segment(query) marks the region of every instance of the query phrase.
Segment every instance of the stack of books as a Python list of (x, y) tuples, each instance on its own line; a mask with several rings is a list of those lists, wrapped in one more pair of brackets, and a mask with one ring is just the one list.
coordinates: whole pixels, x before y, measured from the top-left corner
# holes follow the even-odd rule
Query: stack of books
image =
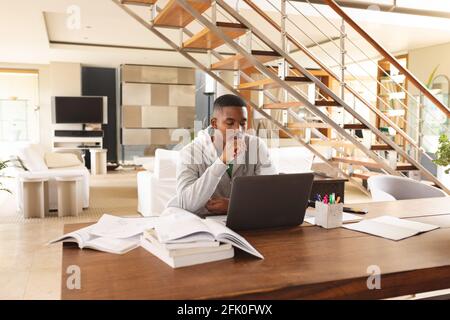
[(208, 240), (188, 242), (162, 243), (158, 240), (154, 230), (146, 230), (141, 239), (141, 246), (148, 251), (173, 268), (183, 267), (210, 262), (233, 258), (234, 256), (234, 249), (232, 245), (215, 241)]
[(234, 247), (238, 248), (263, 260), (263, 256), (249, 243), (241, 236), (228, 228), (220, 222), (207, 219), (203, 219), (189, 212), (179, 208), (167, 208), (155, 223), (154, 228), (149, 228), (145, 230), (141, 238), (141, 246), (173, 268), (177, 268), (215, 261), (227, 259), (234, 257)]

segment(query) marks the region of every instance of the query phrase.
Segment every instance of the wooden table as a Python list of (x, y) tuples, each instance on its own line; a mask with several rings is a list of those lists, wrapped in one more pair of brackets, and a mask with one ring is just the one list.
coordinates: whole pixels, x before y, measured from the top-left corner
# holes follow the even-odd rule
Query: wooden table
[[(369, 209), (368, 217), (386, 214), (402, 217), (412, 217), (416, 220), (441, 225), (440, 229), (396, 242), (341, 228), (328, 230), (314, 226), (264, 231), (243, 232), (242, 235), (264, 255), (265, 259), (261, 260), (237, 250), (234, 259), (177, 269), (173, 269), (141, 248), (136, 249), (122, 256), (87, 250), (80, 250), (76, 247), (65, 244), (63, 250), (62, 299), (206, 299), (223, 298), (290, 299), (294, 298), (313, 299), (376, 299), (450, 288), (450, 198), (358, 204)], [(66, 286), (66, 267), (77, 264), (81, 269), (81, 290), (68, 290)], [(367, 286), (367, 267), (377, 265), (381, 271), (381, 289), (369, 290)], [(85, 225), (66, 225), (65, 232), (74, 230)]]

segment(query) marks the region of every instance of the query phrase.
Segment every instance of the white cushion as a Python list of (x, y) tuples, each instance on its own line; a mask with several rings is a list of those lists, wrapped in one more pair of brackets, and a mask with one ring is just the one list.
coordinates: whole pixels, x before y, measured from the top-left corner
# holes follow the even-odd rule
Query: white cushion
[(48, 170), (48, 168), (44, 160), (43, 155), (40, 154), (41, 150), (40, 150), (33, 145), (30, 144), (18, 150), (17, 155), (23, 162), (27, 169), (31, 171), (31, 172)]
[(179, 151), (168, 150), (162, 149), (157, 149), (155, 152), (154, 173), (157, 179), (171, 179), (176, 178), (176, 172), (177, 162), (179, 155)]
[(161, 214), (169, 201), (176, 193), (176, 179), (166, 179), (160, 180), (155, 177), (153, 173), (146, 171), (142, 171), (137, 173), (138, 201), (138, 211), (144, 216), (157, 216)]
[(55, 153), (51, 152), (53, 153), (45, 153), (45, 161), (48, 168), (61, 168), (78, 166), (82, 164), (80, 160), (78, 159), (77, 155), (69, 153)]

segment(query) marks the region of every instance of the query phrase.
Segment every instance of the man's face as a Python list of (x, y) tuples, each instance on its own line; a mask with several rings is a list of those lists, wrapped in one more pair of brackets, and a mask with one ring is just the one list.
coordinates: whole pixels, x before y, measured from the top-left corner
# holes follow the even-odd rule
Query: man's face
[(247, 109), (244, 107), (223, 107), (215, 112), (211, 121), (211, 126), (216, 129), (220, 131), (225, 142), (227, 130), (232, 130), (236, 132), (244, 132), (247, 127)]

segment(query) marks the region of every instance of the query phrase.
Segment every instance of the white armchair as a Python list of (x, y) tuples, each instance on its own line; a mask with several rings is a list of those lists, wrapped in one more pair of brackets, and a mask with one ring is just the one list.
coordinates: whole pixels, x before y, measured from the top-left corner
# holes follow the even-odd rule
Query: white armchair
[(446, 193), (440, 189), (433, 187), (411, 179), (403, 177), (381, 175), (368, 178), (368, 187), (371, 193), (372, 199), (374, 201), (391, 201), (396, 200), (417, 199), (424, 198), (445, 197)]
[[(176, 165), (180, 152), (160, 149), (157, 149), (155, 153), (154, 167), (154, 171), (142, 171), (137, 174), (138, 200), (138, 211), (144, 216), (157, 216), (161, 214), (169, 200), (176, 195)], [(310, 172), (314, 156), (310, 151), (302, 147), (287, 147), (289, 148), (269, 149), (272, 160), (280, 173), (289, 173)]]
[[(58, 168), (48, 168), (45, 161), (45, 151), (39, 144), (30, 144), (19, 149), (16, 154), (23, 162), (29, 171), (29, 172), (18, 170), (16, 173), (17, 178), (21, 177), (23, 175), (34, 175), (49, 178), (49, 210), (55, 210), (58, 208), (57, 197), (57, 190), (56, 177), (77, 175), (82, 176), (82, 184), (83, 208), (89, 208), (89, 182), (90, 174), (88, 170), (84, 165), (83, 160), (80, 153), (76, 154), (82, 164), (74, 166)], [(18, 210), (21, 210), (22, 198), (22, 186), (18, 179), (17, 180), (16, 201)]]
[(157, 149), (155, 153), (154, 171), (142, 171), (137, 174), (138, 200), (138, 211), (144, 216), (157, 216), (161, 214), (167, 203), (176, 193), (176, 165), (178, 160), (179, 152), (175, 151), (161, 149)]

